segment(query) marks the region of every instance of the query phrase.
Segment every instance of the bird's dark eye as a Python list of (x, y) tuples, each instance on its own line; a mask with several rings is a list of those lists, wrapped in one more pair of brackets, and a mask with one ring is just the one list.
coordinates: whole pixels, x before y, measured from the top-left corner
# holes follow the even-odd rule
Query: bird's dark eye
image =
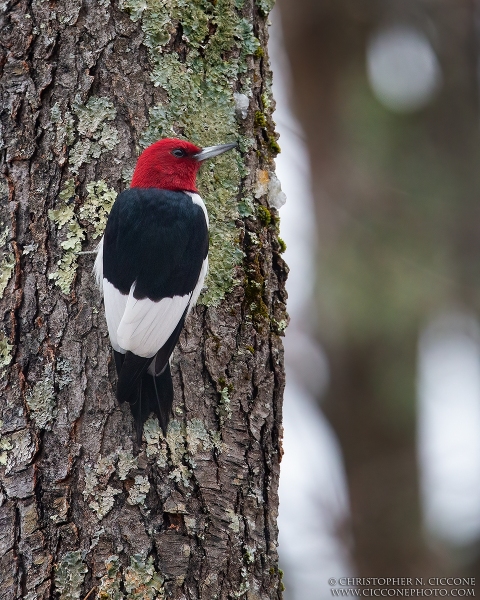
[(184, 150), (180, 149), (174, 149), (173, 151), (172, 149), (172, 154), (176, 157), (182, 157), (186, 156), (186, 152)]

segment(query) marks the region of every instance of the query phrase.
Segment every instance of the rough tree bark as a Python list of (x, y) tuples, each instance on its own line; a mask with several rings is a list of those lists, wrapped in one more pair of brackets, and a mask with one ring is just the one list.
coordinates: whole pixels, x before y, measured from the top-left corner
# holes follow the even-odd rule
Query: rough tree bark
[[(271, 118), (270, 74), (265, 52), (268, 2), (248, 0), (143, 0), (8, 0), (2, 4), (0, 31), (2, 114), (0, 268), (1, 323), (0, 328), (0, 598), (94, 598), (280, 598), (282, 588), (277, 562), (277, 489), (281, 451), (281, 402), (284, 380), (281, 336), (286, 323), (284, 282), (287, 270), (280, 255), (277, 206), (281, 196), (273, 170), (273, 158), (278, 150)], [(115, 379), (101, 300), (92, 276), (93, 255), (79, 252), (94, 250), (115, 195), (127, 185), (140, 149), (159, 137), (184, 136), (203, 146), (239, 139), (240, 150), (205, 167), (200, 183), (211, 217), (211, 271), (203, 300), (188, 319), (172, 361), (175, 389), (174, 415), (165, 440), (155, 419), (147, 422), (141, 447), (136, 446), (129, 409), (117, 405), (114, 396)]]

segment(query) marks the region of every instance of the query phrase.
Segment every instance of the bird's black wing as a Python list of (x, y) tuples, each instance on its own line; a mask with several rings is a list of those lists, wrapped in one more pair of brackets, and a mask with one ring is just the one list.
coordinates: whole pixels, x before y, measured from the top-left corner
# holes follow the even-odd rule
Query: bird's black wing
[(202, 208), (193, 202), (187, 193), (155, 189), (132, 188), (123, 192), (117, 197), (108, 220), (104, 236), (103, 259), (103, 276), (123, 294), (129, 294), (132, 284), (136, 282), (134, 295), (136, 299), (148, 298), (154, 302), (167, 297), (182, 296), (192, 292), (197, 282), (201, 268), (208, 252), (208, 228)]

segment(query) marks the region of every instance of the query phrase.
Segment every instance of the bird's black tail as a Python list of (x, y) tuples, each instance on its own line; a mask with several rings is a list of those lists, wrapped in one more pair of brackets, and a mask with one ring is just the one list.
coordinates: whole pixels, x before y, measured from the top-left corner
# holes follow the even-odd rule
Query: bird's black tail
[(153, 376), (147, 370), (153, 359), (139, 357), (129, 352), (124, 355), (114, 351), (115, 361), (118, 375), (117, 398), (120, 403), (128, 402), (135, 422), (138, 443), (140, 444), (142, 440), (143, 425), (152, 412), (157, 416), (164, 435), (166, 435), (167, 428), (173, 404), (173, 384), (171, 376), (170, 365), (168, 359), (163, 370), (159, 375)]
[(138, 388), (136, 401), (130, 404), (130, 409), (135, 420), (138, 442), (141, 443), (143, 425), (152, 412), (157, 416), (164, 435), (166, 436), (167, 428), (171, 413), (173, 402), (173, 385), (169, 362), (161, 374), (154, 376), (147, 372), (143, 375)]

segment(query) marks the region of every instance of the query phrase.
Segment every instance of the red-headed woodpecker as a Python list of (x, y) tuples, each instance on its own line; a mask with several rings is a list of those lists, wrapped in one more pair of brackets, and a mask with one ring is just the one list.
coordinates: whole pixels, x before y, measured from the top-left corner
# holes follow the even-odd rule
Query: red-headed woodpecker
[(135, 420), (138, 440), (141, 441), (143, 424), (152, 411), (156, 415), (165, 434), (173, 404), (173, 389), (169, 360), (184, 324), (185, 318), (198, 299), (208, 268), (208, 217), (206, 209), (196, 187), (196, 175), (203, 160), (214, 157), (235, 147), (235, 142), (201, 149), (190, 142), (176, 139), (163, 139), (144, 150), (137, 162), (130, 188), (119, 194), (110, 213), (104, 235), (99, 245), (95, 266), (96, 280), (103, 291), (106, 319), (118, 377), (116, 397), (120, 403), (128, 402)]

